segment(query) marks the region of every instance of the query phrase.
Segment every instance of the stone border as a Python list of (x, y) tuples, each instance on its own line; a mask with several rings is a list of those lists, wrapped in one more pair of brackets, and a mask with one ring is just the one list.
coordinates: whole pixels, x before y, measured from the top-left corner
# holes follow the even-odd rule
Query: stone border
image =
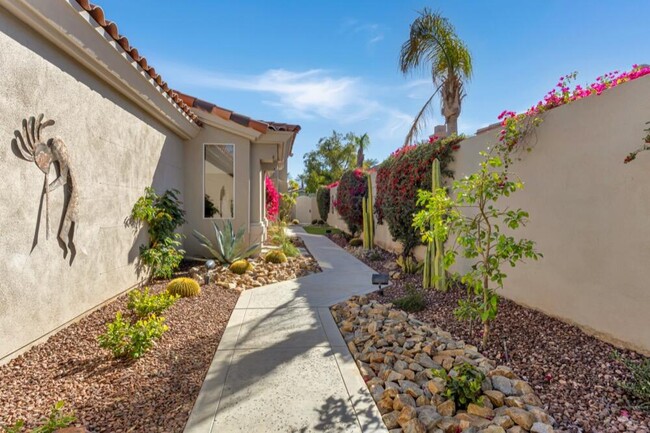
[[(522, 380), (507, 366), (498, 366), (479, 352), (476, 347), (453, 339), (449, 333), (433, 327), (388, 304), (381, 304), (364, 296), (356, 296), (331, 308), (332, 314), (382, 416), (384, 423), (391, 432), (416, 433), (436, 432), (455, 433), (460, 431), (486, 433), (553, 433), (554, 420), (542, 407), (542, 402), (528, 383)], [(464, 363), (474, 366), (487, 377), (482, 384), (483, 404), (469, 404), (466, 410), (457, 410), (454, 402), (443, 397), (446, 382), (433, 374), (433, 369), (443, 369), (448, 372), (454, 367)]]

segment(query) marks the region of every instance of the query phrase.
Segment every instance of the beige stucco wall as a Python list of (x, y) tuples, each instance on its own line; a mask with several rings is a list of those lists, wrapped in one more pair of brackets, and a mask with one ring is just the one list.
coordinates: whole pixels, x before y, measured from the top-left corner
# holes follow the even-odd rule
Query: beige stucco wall
[[(247, 228), (249, 223), (250, 165), (250, 141), (245, 138), (205, 124), (198, 135), (186, 143), (184, 155), (181, 159), (184, 165), (185, 206), (187, 223), (184, 227), (186, 238), (183, 244), (189, 256), (203, 257), (207, 252), (192, 235), (194, 229), (214, 240), (213, 220), (220, 224), (224, 221), (217, 218), (212, 219), (204, 218), (203, 208), (204, 204), (203, 191), (203, 148), (204, 144), (234, 144), (234, 206), (235, 214), (232, 223), (236, 229), (243, 226)], [(218, 202), (218, 193), (215, 198)]]
[[(525, 189), (517, 193), (506, 203), (512, 207), (520, 207), (530, 212), (531, 222), (517, 233), (535, 241), (545, 258), (507, 271), (508, 277), (503, 294), (516, 301), (585, 327), (607, 339), (650, 353), (650, 267), (650, 227), (647, 223), (650, 212), (650, 155), (642, 154), (632, 164), (622, 164), (626, 155), (641, 144), (645, 124), (650, 118), (650, 77), (645, 77), (589, 98), (552, 110), (545, 115), (544, 122), (536, 131), (532, 152), (523, 154), (513, 167), (525, 183)], [(491, 142), (489, 133), (463, 141), (454, 168), (458, 177), (474, 171), (479, 161), (477, 152)]]
[[(0, 8), (0, 166), (4, 184), (0, 190), (0, 327), (0, 360), (137, 283), (136, 262), (139, 245), (146, 240), (124, 224), (132, 206), (146, 186), (152, 185), (160, 191), (170, 188), (183, 189), (182, 141), (109, 87)], [(64, 257), (55, 237), (61, 210), (63, 190), (59, 189), (50, 194), (50, 213), (52, 232), (49, 240), (45, 239), (44, 212), (38, 234), (36, 229), (44, 177), (34, 163), (21, 160), (12, 152), (11, 141), (23, 118), (41, 113), (57, 122), (46, 130), (46, 135), (60, 135), (67, 144), (79, 190), (79, 224), (75, 231), (76, 256), (71, 265)], [(37, 244), (32, 248), (36, 233)]]
[[(650, 267), (650, 226), (647, 222), (650, 211), (650, 154), (641, 154), (632, 164), (622, 164), (626, 155), (641, 144), (645, 122), (650, 121), (650, 77), (644, 77), (595, 96), (549, 111), (532, 138), (532, 152), (519, 154), (514, 169), (525, 183), (525, 188), (505, 201), (503, 205), (528, 210), (532, 219), (527, 226), (517, 231), (517, 235), (534, 240), (544, 257), (539, 260), (505, 269), (508, 276), (501, 294), (518, 302), (579, 326), (591, 333), (619, 345), (650, 353)], [(464, 140), (452, 166), (457, 179), (477, 170), (480, 159), (478, 152), (495, 143), (497, 131), (493, 130)], [(391, 240), (387, 226), (376, 227), (376, 243), (383, 248), (398, 252), (401, 246)], [(335, 212), (331, 212), (328, 221), (332, 225), (345, 230), (345, 224)], [(455, 269), (461, 272), (467, 271), (470, 263), (460, 259)], [(421, 247), (415, 253), (421, 260), (423, 251)]]
[(312, 219), (319, 218), (313, 214), (312, 208), (312, 204), (315, 200), (315, 198), (308, 196), (300, 196), (296, 198), (295, 212), (295, 216), (301, 223), (306, 224), (311, 224)]

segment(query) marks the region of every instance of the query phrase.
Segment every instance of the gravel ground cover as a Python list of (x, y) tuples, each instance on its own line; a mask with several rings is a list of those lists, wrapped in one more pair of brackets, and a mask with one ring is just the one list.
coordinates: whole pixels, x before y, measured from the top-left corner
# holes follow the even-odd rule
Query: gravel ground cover
[[(558, 423), (558, 428), (571, 432), (631, 432), (646, 433), (650, 431), (650, 414), (634, 409), (634, 402), (630, 402), (617, 384), (629, 378), (627, 371), (623, 365), (613, 359), (612, 355), (617, 349), (623, 356), (640, 361), (644, 356), (634, 352), (619, 349), (594, 337), (588, 335), (578, 328), (534, 310), (526, 308), (506, 299), (502, 299), (499, 308), (499, 315), (492, 325), (491, 336), (487, 347), (481, 348), (481, 352), (488, 357), (509, 366), (520, 376), (531, 384)], [(459, 322), (453, 315), (458, 299), (466, 294), (464, 290), (457, 288), (446, 293), (430, 291), (425, 294), (427, 306), (424, 310), (414, 314), (418, 319), (429, 322), (451, 333), (455, 337), (480, 347), (479, 326), (471, 332), (466, 322)], [(403, 275), (384, 291), (384, 297), (374, 293), (370, 297), (381, 302), (390, 302), (404, 295), (406, 282), (421, 288), (421, 276)], [(345, 247), (375, 270), (388, 273), (394, 269), (395, 254), (380, 250), (381, 259), (373, 261), (367, 260), (361, 253), (361, 249)], [(334, 236), (333, 240), (343, 247), (345, 243), (343, 236)]]
[[(93, 432), (112, 433), (130, 432), (159, 433), (182, 432), (241, 290), (261, 285), (253, 275), (270, 282), (305, 275), (320, 270), (312, 257), (302, 257), (281, 265), (269, 265), (258, 259), (253, 261), (256, 271), (225, 280), (225, 274), (222, 270), (212, 284), (202, 286), (202, 292), (198, 297), (181, 299), (164, 313), (169, 329), (150, 352), (137, 361), (129, 362), (113, 359), (108, 351), (98, 346), (97, 336), (104, 332), (106, 323), (112, 321), (118, 311), (127, 312), (127, 295), (122, 296), (55, 334), (44, 343), (36, 346), (0, 368), (0, 430), (20, 419), (26, 420), (26, 427), (33, 428), (39, 420), (46, 416), (57, 401), (65, 400), (65, 412), (73, 411), (81, 425)], [(153, 294), (165, 290), (167, 280), (149, 286)], [(178, 276), (185, 275), (193, 264), (186, 262)], [(236, 290), (228, 288), (234, 283)]]

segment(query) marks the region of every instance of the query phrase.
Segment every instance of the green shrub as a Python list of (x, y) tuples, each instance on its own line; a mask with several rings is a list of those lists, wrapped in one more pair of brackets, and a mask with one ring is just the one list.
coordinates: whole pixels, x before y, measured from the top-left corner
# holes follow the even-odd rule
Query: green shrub
[(287, 257), (282, 250), (271, 250), (266, 254), (265, 259), (266, 263), (271, 263), (278, 264), (287, 262)]
[(229, 268), (230, 271), (236, 274), (241, 275), (245, 274), (248, 271), (252, 269), (252, 265), (245, 259), (241, 259), (232, 263)]
[(299, 249), (292, 243), (291, 239), (287, 239), (286, 241), (282, 243), (281, 248), (284, 254), (288, 257), (297, 257), (301, 254)]
[(213, 226), (217, 243), (213, 243), (210, 239), (194, 229), (193, 234), (203, 247), (208, 250), (213, 258), (220, 263), (229, 265), (238, 260), (247, 258), (259, 252), (261, 245), (257, 243), (249, 245), (245, 239), (245, 230), (242, 226), (236, 233), (229, 219), (224, 224), (223, 230), (217, 223), (213, 221)]
[(630, 373), (630, 380), (618, 384), (625, 391), (638, 403), (638, 407), (643, 410), (650, 411), (650, 358), (646, 358), (639, 362), (632, 361), (632, 360), (623, 358), (620, 354), (616, 353), (614, 355), (616, 359), (624, 364)]
[(180, 296), (170, 294), (165, 292), (155, 295), (149, 293), (149, 288), (145, 288), (144, 291), (134, 290), (130, 292), (128, 296), (129, 300), (127, 306), (130, 309), (139, 317), (145, 317), (151, 314), (160, 314), (176, 302)]
[(345, 172), (341, 178), (338, 186), (336, 199), (334, 205), (342, 219), (345, 221), (350, 232), (354, 235), (360, 230), (363, 224), (363, 217), (362, 202), (367, 193), (367, 177), (362, 169), (357, 168), (353, 170)]
[(180, 277), (182, 278), (177, 278), (169, 282), (166, 288), (167, 292), (172, 295), (183, 297), (191, 297), (196, 296), (200, 294), (200, 287), (197, 281), (191, 278), (185, 277)]
[(350, 239), (349, 243), (349, 246), (354, 247), (359, 247), (363, 245), (363, 240), (355, 237), (355, 238)]
[(114, 322), (108, 323), (106, 332), (98, 337), (100, 347), (109, 349), (115, 358), (122, 358), (127, 357), (133, 359), (139, 358), (152, 348), (155, 343), (154, 340), (159, 338), (168, 330), (168, 326), (164, 324), (166, 318), (157, 316), (153, 314), (147, 318), (138, 320), (134, 325), (123, 319), (121, 312), (117, 312)]
[(153, 188), (147, 187), (144, 195), (137, 200), (131, 212), (130, 219), (135, 225), (148, 224), (149, 244), (140, 246), (140, 256), (141, 264), (148, 269), (150, 279), (155, 278), (170, 278), (180, 263), (185, 252), (179, 248), (182, 235), (173, 232), (185, 222), (184, 216), (185, 212), (182, 208), (182, 203), (178, 198), (179, 190), (168, 190), (161, 196), (157, 195)]
[(448, 178), (453, 178), (453, 172), (448, 166), (453, 160), (453, 151), (459, 148), (459, 144), (465, 137), (453, 135), (437, 141), (425, 141), (413, 146), (402, 147), (380, 164), (377, 170), (375, 208), (378, 224), (387, 223), (392, 238), (404, 245), (403, 254), (410, 255), (412, 249), (421, 243), (421, 237), (419, 231), (412, 226), (413, 215), (423, 207), (417, 205), (417, 191), (423, 189), (430, 190), (432, 183), (432, 161), (437, 158), (440, 162), (441, 176)]
[(443, 369), (434, 369), (433, 374), (438, 377), (443, 378), (446, 382), (446, 389), (443, 394), (444, 397), (453, 401), (458, 409), (466, 409), (470, 403), (475, 403), (482, 404), (482, 395), (481, 384), (485, 378), (484, 374), (469, 363), (464, 363), (454, 367), (449, 373)]
[(311, 224), (312, 225), (317, 225), (318, 221), (317, 219), (312, 219)]
[[(54, 406), (48, 417), (41, 420), (40, 423), (41, 425), (32, 430), (31, 433), (53, 433), (61, 429), (69, 426), (76, 421), (76, 417), (72, 414), (63, 414), (64, 401), (58, 401)], [(19, 420), (13, 425), (8, 427), (4, 427), (4, 433), (22, 433), (25, 424), (24, 420)]]
[(331, 192), (329, 187), (321, 187), (317, 190), (316, 197), (317, 203), (320, 217), (323, 222), (327, 220), (329, 212), (330, 206), (330, 202)]
[(425, 308), (426, 304), (425, 298), (423, 293), (415, 288), (411, 283), (405, 285), (406, 295), (393, 301), (393, 304), (399, 308), (408, 312), (416, 312), (421, 311)]
[(381, 253), (377, 248), (373, 248), (373, 249), (368, 250), (366, 254), (366, 259), (370, 261), (378, 261), (382, 259), (382, 257)]

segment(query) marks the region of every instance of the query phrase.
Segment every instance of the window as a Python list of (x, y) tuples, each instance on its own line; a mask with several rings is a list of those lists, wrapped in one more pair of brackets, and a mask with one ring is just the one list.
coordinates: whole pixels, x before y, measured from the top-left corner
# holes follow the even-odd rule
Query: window
[(234, 145), (230, 144), (204, 144), (204, 218), (230, 219), (234, 218)]

